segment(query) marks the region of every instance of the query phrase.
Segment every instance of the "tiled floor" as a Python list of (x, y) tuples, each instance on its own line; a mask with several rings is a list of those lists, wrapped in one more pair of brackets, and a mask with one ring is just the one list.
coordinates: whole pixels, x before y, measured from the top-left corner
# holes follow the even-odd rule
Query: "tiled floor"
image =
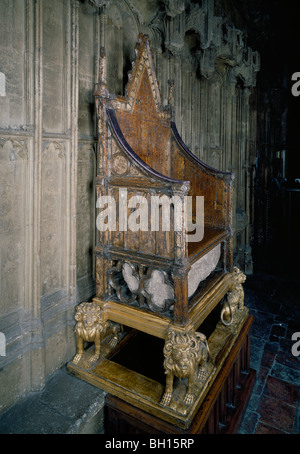
[(255, 317), (251, 333), (251, 367), (257, 371), (257, 379), (239, 431), (242, 434), (300, 434), (300, 356), (294, 356), (291, 350), (293, 343), (291, 337), (294, 332), (300, 332), (300, 284), (298, 280), (260, 274), (255, 274), (248, 277), (244, 285), (245, 293), (245, 303)]

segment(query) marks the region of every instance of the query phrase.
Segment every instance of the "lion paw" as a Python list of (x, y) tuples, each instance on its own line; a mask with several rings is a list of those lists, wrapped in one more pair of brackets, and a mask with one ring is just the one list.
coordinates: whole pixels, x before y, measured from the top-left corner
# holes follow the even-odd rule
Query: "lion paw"
[(77, 353), (79, 354), (76, 354), (72, 362), (74, 363), (72, 364), (76, 364), (75, 365), (79, 363), (79, 362), (82, 357), (82, 353)]
[(199, 370), (197, 376), (198, 380), (202, 381), (206, 381), (205, 380), (207, 376), (207, 375), (206, 371), (202, 370)]
[(95, 354), (91, 356), (88, 361), (90, 363), (94, 363), (98, 360), (100, 355), (96, 354)]
[(188, 405), (191, 405), (193, 402), (194, 398), (193, 394), (189, 393), (187, 393), (184, 399), (184, 403)]
[(168, 406), (170, 403), (172, 395), (173, 394), (169, 392), (165, 392), (161, 400), (161, 404), (164, 406)]
[(113, 337), (109, 342), (110, 347), (114, 348), (118, 343), (118, 337), (117, 335)]

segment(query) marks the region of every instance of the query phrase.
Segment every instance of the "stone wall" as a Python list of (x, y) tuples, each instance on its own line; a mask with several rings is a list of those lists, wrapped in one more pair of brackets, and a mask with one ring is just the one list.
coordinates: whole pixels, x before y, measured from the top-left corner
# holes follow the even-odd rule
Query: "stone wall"
[(94, 294), (93, 264), (94, 213), (93, 184), (95, 165), (95, 130), (92, 112), (92, 94), (95, 81), (95, 67), (99, 38), (100, 17), (86, 15), (81, 2), (68, 0), (39, 1), (29, 0), (9, 0), (0, 3), (1, 39), (1, 71), (5, 77), (5, 96), (0, 96), (0, 203), (1, 217), (0, 228), (1, 286), (0, 309), (0, 331), (6, 335), (6, 357), (0, 357), (0, 413), (28, 391), (41, 389), (49, 375), (71, 358), (75, 350), (74, 333), (74, 305)]
[(0, 296), (0, 331), (6, 336), (6, 356), (0, 356), (0, 413), (29, 391), (41, 389), (47, 377), (71, 358), (75, 351), (73, 328), (74, 305), (94, 295), (94, 257), (95, 218), (94, 179), (96, 168), (96, 134), (93, 90), (98, 74), (100, 46), (105, 45), (108, 58), (108, 84), (111, 92), (123, 93), (126, 85), (126, 75), (134, 56), (134, 49), (138, 32), (149, 34), (163, 100), (167, 103), (167, 80), (175, 80), (174, 102), (176, 122), (182, 137), (196, 155), (209, 164), (223, 170), (232, 170), (236, 175), (234, 210), (235, 238), (235, 261), (249, 273), (252, 268), (250, 241), (253, 210), (252, 184), (254, 176), (256, 121), (254, 90), (256, 74), (259, 69), (259, 55), (245, 44), (242, 32), (215, 14), (214, 1), (136, 0), (3, 0), (0, 4), (1, 89), (0, 94)]

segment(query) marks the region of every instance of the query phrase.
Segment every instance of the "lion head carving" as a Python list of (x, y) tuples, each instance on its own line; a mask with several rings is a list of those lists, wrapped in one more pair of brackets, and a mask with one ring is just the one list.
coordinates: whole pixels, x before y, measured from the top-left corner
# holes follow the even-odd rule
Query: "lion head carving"
[(105, 328), (105, 323), (101, 318), (101, 310), (100, 306), (94, 303), (82, 303), (76, 307), (75, 319), (77, 322), (75, 329), (75, 334), (81, 337), (86, 341), (90, 342), (94, 342), (97, 332), (102, 332)]
[(198, 366), (204, 367), (208, 360), (209, 352), (206, 337), (200, 333), (186, 334), (170, 331), (164, 346), (164, 354), (165, 358), (164, 363), (165, 372), (167, 376), (166, 381), (166, 389), (162, 399), (163, 405), (168, 405), (171, 399), (173, 388), (173, 382), (174, 376), (180, 378), (188, 378), (188, 389), (184, 400), (186, 404), (191, 404), (193, 400), (192, 388), (197, 370)]
[(233, 271), (232, 275), (233, 277), (233, 281), (235, 285), (239, 285), (243, 284), (246, 280), (246, 276), (237, 266), (233, 267)]
[(199, 352), (198, 343), (195, 335), (187, 337), (183, 334), (171, 331), (168, 336), (167, 340), (164, 347), (164, 354), (165, 358), (164, 365), (165, 370), (174, 372), (174, 375), (181, 379), (186, 377), (195, 370), (195, 365), (198, 361), (199, 357)]

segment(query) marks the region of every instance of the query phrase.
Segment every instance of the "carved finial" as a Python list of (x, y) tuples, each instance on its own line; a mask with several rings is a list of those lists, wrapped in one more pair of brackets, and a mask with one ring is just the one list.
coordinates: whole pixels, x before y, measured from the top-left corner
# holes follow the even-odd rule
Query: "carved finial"
[(107, 80), (107, 63), (105, 47), (103, 46), (101, 46), (100, 51), (100, 56), (99, 75), (99, 83), (106, 84)]
[(168, 82), (169, 87), (168, 94), (168, 103), (169, 105), (173, 105), (174, 101), (173, 95), (174, 87), (174, 81), (173, 79), (169, 79)]
[(173, 120), (174, 118), (174, 99), (173, 95), (174, 87), (174, 81), (173, 79), (169, 79), (168, 82), (168, 104), (167, 109), (169, 112), (170, 119)]

